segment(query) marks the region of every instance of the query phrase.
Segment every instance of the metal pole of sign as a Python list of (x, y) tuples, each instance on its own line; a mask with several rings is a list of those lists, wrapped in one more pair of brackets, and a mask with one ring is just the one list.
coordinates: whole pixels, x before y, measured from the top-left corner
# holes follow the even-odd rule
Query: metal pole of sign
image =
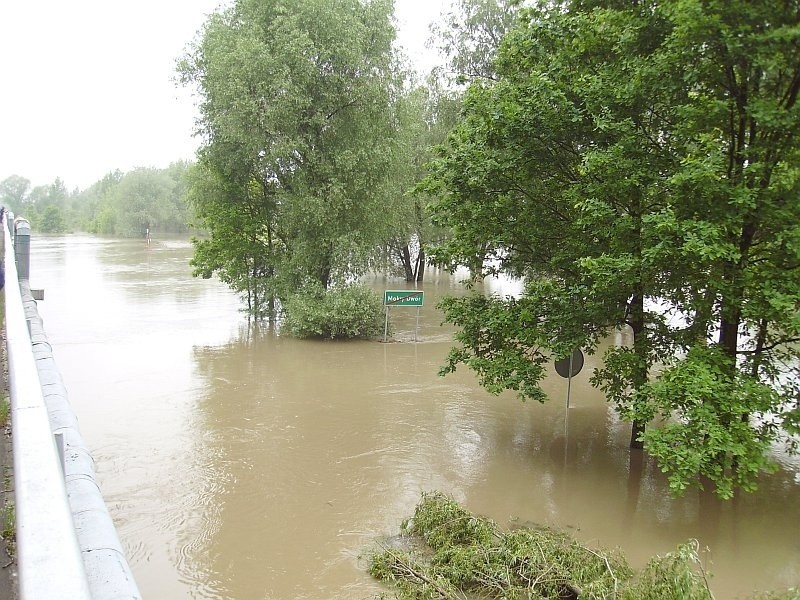
[(420, 308), (418, 305), (417, 309), (416, 320), (415, 336), (414, 340), (416, 344), (418, 337), (419, 324), (420, 312)]
[(569, 369), (568, 386), (567, 391), (566, 406), (568, 410), (570, 403), (571, 379), (573, 374), (573, 367), (574, 353), (570, 355), (569, 362)]
[(383, 340), (385, 344), (387, 340), (388, 326), (388, 321), (389, 307), (390, 306), (386, 305), (385, 310), (385, 317), (384, 334), (384, 338)]
[(570, 355), (569, 361), (568, 380), (565, 413), (565, 436), (567, 436), (568, 428), (568, 413), (570, 405), (571, 381), (573, 369), (573, 354)]
[(567, 392), (565, 406), (564, 433), (564, 438), (565, 442), (564, 449), (566, 462), (566, 455), (568, 428), (568, 414), (570, 405), (571, 385), (571, 378), (576, 375), (582, 370), (584, 363), (584, 358), (580, 349), (575, 349), (570, 355), (568, 359), (566, 357), (555, 361), (555, 370), (560, 376), (568, 379)]

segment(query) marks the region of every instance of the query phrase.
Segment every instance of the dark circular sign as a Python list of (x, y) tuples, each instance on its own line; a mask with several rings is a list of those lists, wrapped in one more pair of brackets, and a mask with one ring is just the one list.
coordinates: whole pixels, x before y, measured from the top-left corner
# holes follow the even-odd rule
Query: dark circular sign
[(580, 349), (573, 350), (572, 356), (555, 361), (555, 368), (557, 373), (564, 378), (568, 378), (576, 375), (581, 371), (584, 364), (584, 357)]

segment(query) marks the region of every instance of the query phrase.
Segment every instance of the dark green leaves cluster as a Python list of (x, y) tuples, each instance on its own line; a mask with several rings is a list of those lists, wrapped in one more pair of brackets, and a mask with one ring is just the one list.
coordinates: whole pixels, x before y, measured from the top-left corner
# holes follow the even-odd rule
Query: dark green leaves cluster
[(385, 323), (384, 310), (380, 298), (369, 288), (362, 285), (355, 284), (325, 289), (310, 287), (289, 297), (284, 307), (286, 315), (282, 324), (282, 330), (297, 338), (350, 339), (371, 339), (383, 334)]
[[(435, 223), (451, 228), (454, 236), (434, 249), (436, 261), (469, 267), (476, 276), (497, 273), (526, 278), (525, 295), (518, 299), (452, 300), (444, 305), (448, 320), (463, 327), (445, 371), (462, 362), (475, 369), (489, 390), (513, 389), (537, 400), (545, 355), (565, 356), (576, 345), (592, 350), (602, 336), (620, 329), (633, 334), (630, 346), (612, 349), (592, 380), (633, 424), (633, 441), (644, 441), (668, 474), (676, 493), (706, 477), (725, 498), (737, 488), (753, 489), (759, 471), (769, 468), (768, 449), (797, 424), (800, 292), (800, 168), (800, 114), (796, 102), (800, 86), (800, 19), (793, 5), (772, 0), (732, 1), (671, 0), (633, 3), (562, 1), (522, 10), (517, 25), (506, 34), (494, 66), (495, 78), (472, 83), (464, 101), (464, 121), (453, 132), (421, 187), (438, 198), (432, 208)], [(665, 422), (643, 433), (645, 422)]]

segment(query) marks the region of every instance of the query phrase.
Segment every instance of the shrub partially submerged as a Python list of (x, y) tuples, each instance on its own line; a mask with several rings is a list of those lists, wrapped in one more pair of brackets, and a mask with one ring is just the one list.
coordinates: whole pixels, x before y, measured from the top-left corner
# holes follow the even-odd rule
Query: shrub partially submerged
[[(439, 493), (425, 493), (413, 517), (402, 525), (403, 536), (411, 549), (383, 548), (373, 554), (369, 571), (373, 576), (394, 586), (400, 599), (441, 599), (489, 598), (528, 599), (582, 599), (655, 600), (660, 599), (713, 600), (706, 575), (698, 558), (696, 541), (680, 546), (676, 552), (652, 559), (643, 570), (636, 572), (619, 553), (587, 548), (564, 533), (545, 528), (526, 528), (503, 532), (490, 520), (474, 516), (451, 499)], [(790, 594), (770, 597), (787, 599), (795, 597)]]
[(302, 291), (290, 297), (283, 305), (284, 315), (283, 328), (288, 334), (298, 338), (355, 339), (368, 339), (382, 334), (384, 326), (384, 313), (381, 299), (376, 293), (366, 286), (356, 284), (324, 290), (319, 289)]

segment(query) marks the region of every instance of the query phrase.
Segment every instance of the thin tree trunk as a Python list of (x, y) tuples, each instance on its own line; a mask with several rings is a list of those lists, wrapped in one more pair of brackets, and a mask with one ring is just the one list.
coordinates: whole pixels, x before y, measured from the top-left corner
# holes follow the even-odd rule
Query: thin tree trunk
[(405, 244), (402, 248), (400, 252), (400, 257), (402, 265), (404, 269), (405, 279), (406, 282), (410, 282), (414, 281), (415, 275), (414, 271), (411, 264), (410, 251), (408, 244)]
[(425, 253), (423, 247), (420, 245), (415, 264), (414, 273), (414, 282), (422, 282), (424, 277), (425, 265)]
[[(648, 370), (646, 335), (644, 324), (644, 294), (639, 290), (632, 299), (630, 306), (631, 313), (629, 322), (633, 332), (634, 338), (633, 347), (636, 360), (636, 366), (633, 373), (631, 384), (634, 390), (638, 390), (647, 382)], [(630, 449), (643, 449), (643, 442), (639, 439), (645, 430), (645, 423), (633, 420), (632, 425), (630, 444)]]

